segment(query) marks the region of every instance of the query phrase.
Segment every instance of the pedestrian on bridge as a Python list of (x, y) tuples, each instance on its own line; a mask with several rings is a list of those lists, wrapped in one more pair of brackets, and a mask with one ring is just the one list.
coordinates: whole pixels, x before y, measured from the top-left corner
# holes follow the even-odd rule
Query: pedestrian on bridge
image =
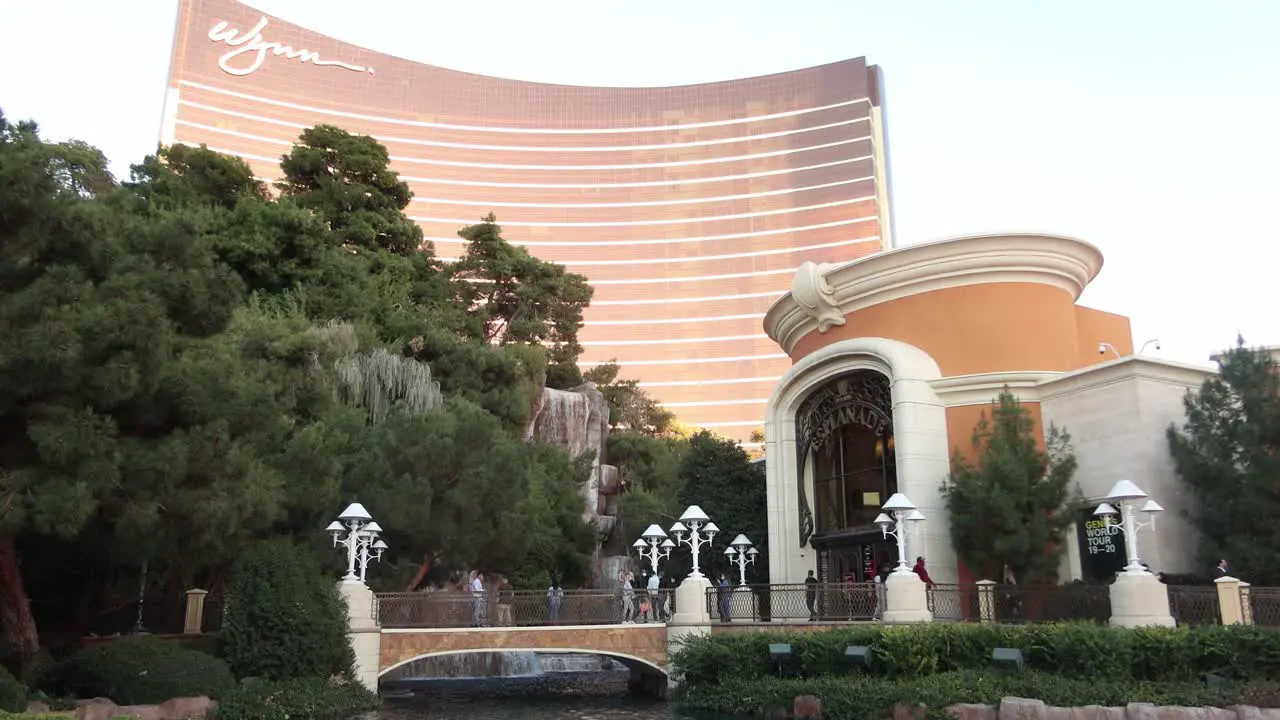
[(471, 571), (470, 589), (472, 593), (472, 627), (482, 627), (485, 623), (485, 597), (484, 578), (483, 574), (478, 571)]

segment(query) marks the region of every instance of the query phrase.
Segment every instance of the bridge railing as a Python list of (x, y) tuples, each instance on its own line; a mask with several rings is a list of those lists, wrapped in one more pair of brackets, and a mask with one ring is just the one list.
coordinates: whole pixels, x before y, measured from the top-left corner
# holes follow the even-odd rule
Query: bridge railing
[(875, 583), (820, 583), (814, 584), (796, 583), (792, 584), (778, 584), (738, 585), (725, 588), (714, 586), (707, 590), (707, 611), (713, 619), (722, 620), (837, 622), (846, 621), (869, 621), (876, 617), (883, 601)]
[[(383, 628), (416, 628), (497, 627), (502, 626), (531, 627), (563, 625), (623, 624), (627, 610), (621, 590), (564, 590), (562, 595), (550, 596), (544, 591), (486, 592), (482, 594), (451, 591), (377, 594), (376, 617)], [(631, 618), (634, 622), (659, 621), (666, 618), (674, 601), (670, 590), (662, 590), (653, 598), (646, 590), (636, 590), (631, 599)]]

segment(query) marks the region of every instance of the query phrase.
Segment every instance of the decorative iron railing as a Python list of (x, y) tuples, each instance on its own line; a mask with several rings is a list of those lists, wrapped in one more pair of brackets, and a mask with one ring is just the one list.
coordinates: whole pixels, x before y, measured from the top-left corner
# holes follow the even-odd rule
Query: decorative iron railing
[(522, 591), (473, 593), (452, 591), (404, 593), (383, 593), (376, 596), (376, 618), (384, 628), (428, 628), (621, 624), (625, 622), (660, 622), (670, 616), (674, 603), (671, 590), (665, 589), (652, 594), (642, 588), (626, 596), (619, 589), (609, 590), (568, 590), (550, 597), (546, 591)]
[(1179, 626), (1221, 624), (1221, 610), (1217, 586), (1212, 585), (1201, 586), (1195, 585), (1169, 585), (1168, 591), (1171, 615)]
[(992, 621), (1011, 624), (1071, 621), (1091, 621), (1104, 624), (1108, 623), (1111, 615), (1110, 587), (1102, 584), (1070, 583), (1059, 585), (990, 585), (983, 588), (980, 592), (991, 592), (987, 611)]
[(978, 586), (970, 584), (949, 584), (935, 583), (927, 589), (928, 607), (935, 621), (975, 621), (980, 619), (980, 609), (978, 605)]
[(792, 584), (777, 584), (741, 585), (709, 588), (706, 594), (706, 610), (713, 620), (838, 622), (857, 621), (868, 621), (876, 618), (882, 603), (874, 583), (796, 583)]
[(1280, 627), (1280, 588), (1270, 587), (1250, 587), (1246, 589), (1242, 588), (1243, 597), (1248, 601), (1244, 603), (1246, 611), (1250, 616), (1253, 624), (1268, 627)]

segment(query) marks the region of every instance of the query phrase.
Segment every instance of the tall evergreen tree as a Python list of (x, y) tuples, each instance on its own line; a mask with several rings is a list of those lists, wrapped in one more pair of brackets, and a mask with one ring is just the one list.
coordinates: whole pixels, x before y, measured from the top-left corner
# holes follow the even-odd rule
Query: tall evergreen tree
[(1196, 501), (1189, 518), (1200, 534), (1200, 560), (1206, 571), (1222, 558), (1230, 559), (1232, 573), (1258, 585), (1280, 584), (1280, 528), (1275, 521), (1280, 512), (1280, 367), (1267, 349), (1246, 347), (1241, 337), (1236, 346), (1219, 357), (1219, 374), (1206, 379), (1197, 393), (1188, 393), (1183, 402), (1187, 418), (1183, 427), (1171, 425), (1166, 434), (1177, 471)]
[(1036, 435), (1036, 424), (1030, 413), (1007, 388), (990, 406), (990, 417), (984, 412), (973, 433), (971, 458), (954, 450), (951, 477), (942, 487), (951, 519), (951, 540), (959, 556), (970, 570), (987, 579), (999, 579), (1005, 566), (1012, 570), (1018, 582), (1028, 584), (1053, 581), (1058, 564), (1057, 551), (1072, 520), (1070, 512), (1073, 498), (1072, 479), (1077, 465), (1068, 432), (1051, 424), (1045, 436), (1043, 451)]

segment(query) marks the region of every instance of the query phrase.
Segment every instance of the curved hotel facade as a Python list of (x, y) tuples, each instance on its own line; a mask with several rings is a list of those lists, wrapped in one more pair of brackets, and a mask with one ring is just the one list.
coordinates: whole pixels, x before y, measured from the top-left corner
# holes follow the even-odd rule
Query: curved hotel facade
[(373, 52), (298, 27), (231, 0), (182, 0), (163, 124), (164, 143), (202, 144), (248, 161), (260, 178), (275, 180), (280, 159), (303, 129), (322, 122), (374, 137), (388, 147), (394, 166), (415, 193), (408, 211), (443, 258), (457, 257), (464, 247), (456, 232), (493, 210), (508, 240), (587, 277), (596, 292), (581, 333), (584, 367), (613, 360), (687, 424), (743, 440), (764, 426), (766, 400), (792, 361), (763, 331), (764, 312), (789, 289), (798, 265), (848, 261), (893, 246), (880, 71), (860, 58), (776, 75), (688, 86), (653, 88), (575, 87), (508, 80), (433, 67)]

